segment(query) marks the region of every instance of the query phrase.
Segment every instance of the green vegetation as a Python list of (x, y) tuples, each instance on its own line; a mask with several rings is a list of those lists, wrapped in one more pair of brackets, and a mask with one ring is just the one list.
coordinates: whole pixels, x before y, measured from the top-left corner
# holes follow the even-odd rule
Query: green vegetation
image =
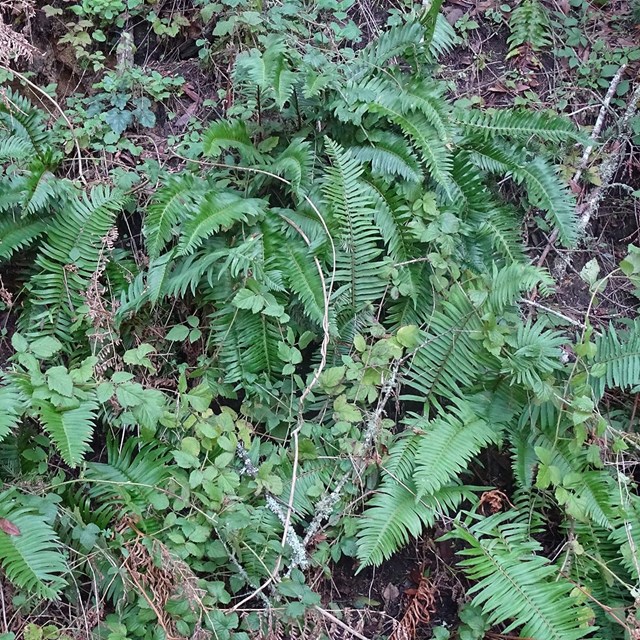
[[(138, 0), (85, 0), (39, 8), (64, 28), (55, 45), (69, 47), (90, 88), (59, 103), (52, 86), (39, 86), (32, 72), (9, 71), (0, 106), (0, 358), (0, 495), (1, 640), (88, 637), (112, 640), (386, 637), (579, 639), (637, 637), (640, 627), (640, 498), (637, 491), (640, 325), (636, 316), (640, 267), (637, 247), (587, 261), (579, 273), (589, 301), (581, 316), (549, 303), (559, 284), (532, 252), (532, 239), (546, 234), (569, 255), (585, 239), (574, 187), (567, 178), (593, 139), (567, 117), (529, 105), (494, 107), (454, 95), (444, 62), (461, 42), (437, 3), (418, 12), (395, 8), (373, 29), (350, 2), (288, 0), (274, 9), (255, 2), (183, 2), (171, 8)], [(537, 0), (525, 0), (505, 12), (507, 60), (551, 51), (555, 17)], [(389, 608), (370, 596), (371, 567), (389, 567), (414, 545), (424, 550), (408, 589), (405, 574), (391, 574), (404, 612), (388, 625), (375, 627), (376, 613)], [(193, 50), (196, 72), (227, 79), (205, 97), (183, 68), (167, 75), (146, 65), (139, 49), (177, 45)], [(596, 313), (615, 282), (627, 291), (626, 315)], [(359, 612), (324, 586), (344, 573), (361, 600)], [(210, 115), (203, 120), (179, 115), (185, 94)], [(443, 592), (454, 605), (449, 615), (438, 613)]]

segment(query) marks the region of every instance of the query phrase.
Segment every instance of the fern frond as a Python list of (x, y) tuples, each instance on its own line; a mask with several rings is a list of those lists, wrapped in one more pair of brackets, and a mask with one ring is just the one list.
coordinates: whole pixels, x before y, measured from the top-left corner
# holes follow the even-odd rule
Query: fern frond
[(173, 251), (168, 252), (159, 256), (155, 259), (150, 259), (146, 282), (146, 292), (149, 301), (153, 307), (158, 303), (165, 293), (168, 276), (170, 270), (173, 265)]
[(433, 28), (428, 39), (429, 52), (433, 60), (437, 60), (444, 55), (452, 50), (458, 44), (460, 40), (457, 35), (455, 30), (442, 13), (437, 13), (433, 24)]
[[(407, 53), (419, 52), (424, 43), (425, 29), (423, 25), (415, 21), (410, 21), (404, 24), (393, 26), (368, 43), (358, 54), (352, 68), (358, 73), (371, 72), (384, 67), (393, 58), (402, 57)], [(442, 33), (440, 43), (447, 37)]]
[(0, 494), (0, 516), (8, 520), (20, 532), (13, 536), (0, 530), (0, 562), (8, 579), (19, 587), (33, 593), (42, 598), (55, 599), (66, 584), (63, 575), (68, 572), (67, 566), (58, 537), (48, 520), (32, 508), (20, 505), (20, 500), (11, 490)]
[(357, 542), (357, 556), (362, 567), (379, 565), (408, 543), (411, 539), (419, 536), (425, 527), (432, 526), (438, 518), (455, 511), (464, 500), (472, 500), (474, 495), (470, 487), (458, 486), (444, 486), (437, 491), (420, 499), (416, 498), (415, 487), (410, 479), (400, 483), (388, 477), (376, 494), (368, 503), (358, 523)]
[(150, 258), (157, 258), (166, 245), (174, 235), (178, 224), (197, 212), (195, 206), (204, 187), (203, 183), (191, 174), (186, 172), (170, 176), (162, 186), (155, 194), (146, 211), (143, 230), (146, 240), (146, 246)]
[(496, 136), (502, 136), (526, 143), (533, 138), (552, 143), (559, 143), (573, 141), (581, 142), (585, 140), (585, 136), (581, 134), (571, 120), (548, 112), (505, 108), (496, 110), (462, 109), (455, 111), (455, 119), (469, 135), (480, 134), (486, 139), (490, 139)]
[(281, 366), (278, 357), (278, 344), (281, 340), (278, 324), (261, 313), (254, 314), (248, 311), (233, 308), (222, 310), (213, 315), (211, 324), (212, 338), (218, 349), (218, 360), (223, 371), (225, 383), (233, 383), (241, 381), (254, 382), (259, 374), (270, 376)]
[(24, 333), (35, 335), (42, 333), (58, 333), (63, 339), (68, 338), (70, 320), (76, 313), (74, 305), (82, 303), (80, 293), (86, 290), (90, 278), (99, 265), (104, 238), (115, 222), (116, 216), (124, 204), (124, 196), (98, 185), (89, 193), (69, 200), (50, 226), (36, 263), (41, 271), (32, 278), (32, 296), (33, 312), (22, 317), (31, 324)]
[(509, 21), (510, 34), (507, 40), (509, 47), (508, 58), (518, 53), (518, 47), (527, 44), (535, 51), (539, 51), (551, 45), (551, 28), (546, 8), (537, 0), (523, 0), (520, 4), (511, 14)]
[(542, 402), (528, 402), (522, 411), (519, 422), (519, 427), (534, 434), (539, 431), (546, 434), (554, 432), (557, 427), (558, 421), (558, 407), (549, 400)]
[(10, 135), (0, 139), (0, 162), (5, 162), (19, 160), (23, 160), (29, 157), (29, 156), (32, 151), (31, 143), (23, 138), (15, 135)]
[(469, 215), (488, 216), (497, 205), (496, 199), (487, 184), (485, 177), (478, 169), (476, 160), (467, 149), (462, 148), (456, 151), (453, 158), (452, 178), (459, 187), (461, 199), (457, 204), (461, 213)]
[(52, 201), (55, 196), (55, 188), (56, 184), (54, 175), (50, 172), (45, 164), (38, 162), (31, 165), (33, 165), (29, 174), (26, 178), (20, 193), (21, 197), (20, 206), (22, 218), (44, 210)]
[(511, 447), (511, 466), (519, 487), (526, 489), (531, 489), (534, 481), (535, 469), (538, 463), (533, 441), (530, 430), (526, 428), (522, 428), (517, 430), (513, 430), (510, 435)]
[(416, 454), (416, 464), (414, 477), (418, 498), (436, 493), (440, 488), (449, 483), (466, 469), (470, 460), (489, 444), (498, 442), (500, 435), (500, 428), (496, 425), (491, 425), (477, 415), (469, 403), (459, 400), (455, 404), (432, 421), (423, 417), (407, 421), (411, 428), (422, 432)]
[(476, 269), (480, 271), (491, 270), (494, 264), (519, 262), (524, 263), (528, 261), (525, 254), (520, 225), (513, 208), (502, 205), (488, 187), (485, 178), (471, 159), (469, 152), (463, 149), (454, 154), (453, 179), (459, 187), (462, 199), (458, 206), (462, 214), (466, 214), (465, 220), (471, 228), (469, 235), (465, 237), (465, 247)]
[(203, 150), (206, 155), (217, 159), (223, 151), (229, 149), (233, 149), (239, 152), (242, 158), (251, 161), (260, 161), (260, 156), (250, 139), (245, 121), (235, 120), (221, 120), (211, 124), (207, 130), (203, 135)]
[(550, 167), (542, 157), (538, 156), (531, 162), (520, 168), (518, 173), (523, 176), (528, 192), (529, 198), (533, 205), (537, 206), (547, 213), (547, 219), (558, 229), (560, 239), (569, 247), (574, 246), (577, 240), (578, 226), (578, 218), (576, 212), (575, 202), (567, 187), (560, 179), (554, 169)]
[(400, 107), (386, 106), (382, 104), (376, 104), (369, 109), (384, 115), (393, 123), (400, 127), (402, 131), (413, 143), (421, 154), (437, 190), (442, 191), (448, 200), (453, 202), (460, 198), (460, 189), (452, 179), (453, 159), (451, 151), (447, 146), (445, 142), (441, 140), (436, 130), (431, 124), (423, 113), (415, 113), (405, 114)]
[(251, 198), (246, 198), (239, 194), (231, 191), (208, 192), (199, 207), (197, 214), (184, 223), (177, 249), (177, 255), (186, 255), (190, 254), (201, 245), (206, 238), (222, 229), (227, 229), (239, 221), (247, 221), (252, 218), (257, 218), (263, 214), (266, 203), (262, 200)]
[(98, 405), (94, 400), (84, 400), (77, 409), (59, 410), (47, 401), (39, 401), (38, 406), (38, 414), (43, 427), (56, 446), (66, 464), (74, 468), (83, 462), (86, 453), (90, 447)]
[(290, 99), (294, 89), (296, 75), (289, 67), (289, 63), (286, 55), (287, 49), (287, 44), (283, 36), (272, 34), (267, 37), (265, 47), (262, 52), (255, 49), (241, 53), (236, 60), (235, 75), (237, 80), (241, 80), (245, 77), (262, 91), (264, 95), (272, 95), (278, 108), (282, 109)]
[[(590, 521), (585, 523), (573, 520), (566, 523), (566, 534), (574, 538), (588, 552), (583, 555), (563, 552), (564, 574), (575, 583), (582, 584), (588, 587), (592, 602), (615, 603), (622, 607), (632, 600), (626, 583), (628, 575), (635, 582), (634, 573), (627, 573), (628, 565), (626, 560), (633, 560), (625, 556), (625, 547), (620, 547), (610, 533)], [(617, 637), (620, 629), (619, 622), (610, 617), (599, 607), (593, 607), (592, 612), (596, 615), (592, 625), (598, 627), (597, 638)], [(611, 579), (613, 575), (623, 579), (619, 582)]]
[(422, 170), (417, 159), (403, 137), (389, 131), (384, 131), (370, 137), (371, 145), (352, 146), (347, 151), (360, 163), (370, 163), (373, 174), (389, 180), (396, 176), (401, 177), (409, 181), (418, 183), (423, 180)]
[(209, 282), (213, 281), (212, 272), (214, 264), (221, 260), (221, 255), (217, 252), (210, 252), (202, 249), (190, 255), (176, 261), (173, 271), (169, 274), (163, 287), (165, 296), (182, 297), (189, 291), (195, 296), (199, 284), (206, 278)]
[[(578, 509), (584, 512), (589, 519), (599, 526), (606, 529), (612, 529), (619, 511), (619, 499), (614, 480), (607, 471), (599, 470), (585, 470), (566, 477), (563, 484), (566, 488), (575, 490), (578, 503)], [(575, 508), (570, 510), (575, 514)]]
[(529, 264), (514, 263), (499, 269), (494, 265), (493, 274), (490, 282), (491, 290), (488, 297), (488, 302), (496, 314), (501, 314), (508, 306), (513, 304), (520, 298), (521, 294), (527, 292), (540, 285), (543, 292), (547, 294), (551, 293), (555, 283), (547, 271)]
[(14, 136), (29, 144), (34, 155), (41, 157), (46, 153), (51, 137), (50, 131), (46, 125), (44, 111), (34, 107), (29, 100), (7, 88), (0, 104), (0, 128), (5, 129), (10, 137)]
[(45, 231), (47, 227), (47, 223), (43, 220), (25, 218), (14, 220), (9, 216), (5, 219), (0, 221), (0, 262), (7, 260), (17, 251), (24, 250), (35, 242)]
[(117, 504), (125, 504), (140, 515), (149, 507), (150, 497), (163, 487), (169, 474), (168, 462), (171, 456), (163, 446), (157, 443), (142, 444), (135, 438), (127, 438), (121, 448), (116, 440), (110, 439), (107, 443), (107, 463), (89, 462), (84, 476), (90, 484), (89, 494), (98, 501), (113, 502), (116, 509)]
[(2, 411), (0, 411), (0, 441), (4, 440), (9, 433), (14, 429), (18, 422), (22, 413), (24, 400), (21, 395), (19, 389), (10, 384), (5, 384), (2, 376), (0, 374), (0, 407), (2, 407)]
[(291, 182), (294, 190), (302, 189), (308, 191), (313, 175), (313, 167), (315, 159), (315, 155), (310, 142), (299, 137), (293, 139), (286, 149), (279, 154), (273, 162), (265, 167), (270, 171), (287, 179)]
[(505, 634), (518, 629), (518, 635), (543, 640), (577, 640), (590, 634), (593, 629), (586, 626), (577, 603), (571, 595), (573, 584), (558, 576), (558, 569), (539, 553), (542, 549), (538, 543), (526, 535), (527, 527), (502, 524), (490, 529), (487, 521), (478, 531), (467, 531), (460, 527), (456, 529), (454, 536), (468, 544), (468, 548), (458, 552), (467, 558), (459, 563), (469, 578), (478, 582), (467, 592), (474, 597), (472, 602), (488, 614), (491, 625), (506, 623)]
[[(567, 509), (573, 516), (583, 521), (590, 519), (598, 526), (608, 530), (612, 530), (620, 515), (620, 499), (613, 478), (606, 470), (593, 470), (588, 467), (584, 457), (564, 443), (555, 441), (553, 435), (539, 434), (535, 441), (538, 458), (541, 454), (549, 458), (548, 464), (557, 468), (560, 472), (564, 487), (572, 492), (566, 498)], [(550, 425), (554, 430), (556, 425)]]
[(471, 333), (483, 329), (474, 307), (460, 288), (456, 287), (451, 290), (449, 299), (430, 315), (428, 327), (424, 334), (421, 347), (417, 351), (412, 362), (412, 367), (407, 376), (407, 384), (420, 393), (419, 399), (426, 402), (432, 393), (442, 395), (449, 398), (457, 396), (462, 388), (471, 384), (478, 379), (485, 368), (493, 368), (495, 365), (488, 361), (480, 341), (472, 339)]
[(381, 252), (379, 245), (380, 237), (373, 223), (373, 204), (369, 191), (364, 183), (360, 180), (363, 170), (362, 166), (333, 141), (327, 139), (327, 151), (332, 163), (326, 170), (323, 186), (324, 197), (330, 211), (330, 227), (335, 229), (338, 248), (335, 281), (343, 284), (347, 287), (350, 311), (354, 313), (361, 311), (365, 305), (373, 303), (382, 296), (385, 285), (380, 272), (381, 264), (378, 259)]
[(592, 370), (599, 375), (590, 375), (590, 383), (596, 397), (601, 398), (607, 388), (614, 388), (629, 389), (640, 385), (640, 321), (636, 320), (628, 330), (618, 330), (611, 323), (604, 333), (596, 337), (596, 353)]
[(496, 207), (488, 213), (473, 212), (470, 216), (470, 221), (477, 225), (477, 234), (475, 238), (479, 244), (487, 241), (493, 253), (491, 257), (493, 262), (501, 259), (508, 263), (525, 263), (526, 259), (523, 239), (514, 212), (504, 207)]
[(628, 504), (626, 505), (621, 518), (617, 525), (610, 535), (610, 539), (619, 546), (621, 555), (621, 561), (624, 567), (637, 584), (640, 580), (640, 500), (637, 495), (628, 495), (627, 500)]
[(419, 78), (413, 77), (409, 78), (401, 77), (394, 82), (388, 81), (388, 90), (381, 93), (376, 102), (384, 104), (391, 108), (400, 108), (407, 115), (413, 112), (422, 114), (430, 125), (434, 128), (442, 142), (448, 145), (452, 143), (454, 132), (452, 124), (452, 110), (446, 98), (446, 86), (442, 83), (437, 83), (426, 78)]
[(367, 182), (370, 195), (374, 205), (373, 212), (374, 220), (387, 247), (389, 255), (396, 263), (409, 262), (414, 256), (414, 247), (415, 243), (409, 225), (414, 215), (403, 198), (399, 197), (394, 189), (385, 190), (375, 183)]
[[(328, 492), (335, 483), (334, 474), (336, 470), (332, 465), (327, 465), (325, 461), (318, 460), (314, 461), (306, 461), (304, 466), (297, 478), (294, 496), (294, 514), (292, 514), (296, 521), (300, 519), (298, 514), (309, 515), (314, 514), (317, 508), (316, 500), (310, 496), (319, 494), (318, 488), (323, 487), (322, 492)], [(292, 460), (284, 459), (278, 468), (283, 481), (283, 490), (281, 495), (288, 496), (291, 488), (292, 466)], [(281, 528), (280, 523), (277, 529)]]
[(433, 289), (428, 278), (432, 273), (426, 262), (407, 265), (401, 269), (401, 279), (403, 273), (407, 272), (406, 280), (411, 288), (411, 292), (405, 296), (401, 296), (399, 300), (388, 307), (387, 320), (391, 329), (396, 330), (403, 326), (411, 325), (424, 326), (428, 325), (433, 310), (435, 306)]
[(562, 368), (560, 347), (568, 341), (566, 337), (562, 332), (547, 330), (545, 320), (541, 319), (534, 323), (530, 321), (518, 325), (515, 335), (507, 337), (506, 341), (508, 346), (502, 370), (509, 375), (513, 383), (532, 389), (538, 395), (544, 395), (544, 380), (554, 371)]
[(324, 294), (322, 282), (310, 251), (304, 249), (291, 243), (284, 242), (282, 248), (281, 267), (290, 290), (294, 292), (302, 305), (303, 312), (320, 327), (322, 325), (325, 309)]
[(487, 142), (483, 144), (474, 144), (472, 156), (476, 163), (484, 170), (494, 173), (510, 175), (515, 181), (526, 185), (529, 198), (532, 204), (547, 212), (547, 218), (558, 229), (560, 238), (565, 245), (573, 246), (577, 240), (578, 222), (574, 200), (565, 184), (561, 181), (553, 168), (539, 155), (531, 161), (520, 152), (513, 149), (509, 149), (494, 142)]
[(78, 515), (82, 523), (86, 525), (92, 523), (99, 527), (99, 529), (104, 530), (108, 528), (113, 522), (114, 515), (116, 511), (113, 501), (108, 501), (102, 504), (87, 494), (87, 488), (84, 486), (80, 488), (73, 486), (63, 493), (64, 505)]
[(422, 436), (406, 430), (398, 434), (397, 438), (389, 450), (388, 458), (385, 462), (384, 469), (386, 476), (385, 482), (401, 483), (412, 477), (415, 466), (417, 452), (421, 443)]

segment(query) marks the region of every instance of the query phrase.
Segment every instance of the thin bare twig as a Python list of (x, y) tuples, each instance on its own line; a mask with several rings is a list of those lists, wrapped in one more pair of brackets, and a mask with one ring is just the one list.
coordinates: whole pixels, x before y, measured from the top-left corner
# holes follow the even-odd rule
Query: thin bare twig
[[(288, 539), (296, 487), (299, 462), (299, 435), (304, 423), (304, 402), (317, 383), (326, 365), (330, 333), (329, 318), (330, 298), (335, 275), (335, 252), (330, 287), (327, 288), (322, 268), (316, 256), (314, 256), (314, 262), (322, 283), (324, 308), (322, 324), (323, 330), (323, 339), (320, 350), (321, 360), (314, 373), (312, 378), (303, 391), (299, 399), (297, 424), (292, 433), (294, 457), (292, 469), (292, 476), (286, 515), (283, 525), (282, 545)], [(311, 248), (311, 244), (305, 233), (291, 219), (283, 217), (301, 236), (307, 245)]]
[(556, 316), (568, 322), (574, 326), (584, 329), (586, 328), (584, 324), (552, 308), (545, 306), (534, 301), (533, 300), (523, 299), (522, 302), (530, 306)]

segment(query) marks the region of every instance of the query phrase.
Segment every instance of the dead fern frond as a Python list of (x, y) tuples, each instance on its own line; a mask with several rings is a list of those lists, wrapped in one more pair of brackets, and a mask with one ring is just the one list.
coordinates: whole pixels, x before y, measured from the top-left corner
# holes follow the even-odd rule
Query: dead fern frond
[(416, 588), (405, 591), (412, 599), (403, 617), (398, 626), (393, 633), (390, 640), (413, 640), (416, 636), (416, 632), (419, 626), (428, 624), (435, 609), (435, 599), (437, 592), (437, 588), (429, 578), (421, 574)]
[(7, 65), (18, 59), (23, 58), (30, 62), (33, 60), (33, 56), (37, 49), (27, 41), (24, 35), (16, 31), (4, 22), (0, 16), (0, 64)]

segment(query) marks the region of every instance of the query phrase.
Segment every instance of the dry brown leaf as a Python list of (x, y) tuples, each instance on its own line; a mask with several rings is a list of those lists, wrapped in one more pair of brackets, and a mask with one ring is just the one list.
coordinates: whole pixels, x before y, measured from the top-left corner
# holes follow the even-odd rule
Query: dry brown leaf
[(12, 536), (16, 536), (21, 535), (20, 529), (14, 524), (10, 521), (4, 518), (0, 518), (0, 530), (8, 535)]

